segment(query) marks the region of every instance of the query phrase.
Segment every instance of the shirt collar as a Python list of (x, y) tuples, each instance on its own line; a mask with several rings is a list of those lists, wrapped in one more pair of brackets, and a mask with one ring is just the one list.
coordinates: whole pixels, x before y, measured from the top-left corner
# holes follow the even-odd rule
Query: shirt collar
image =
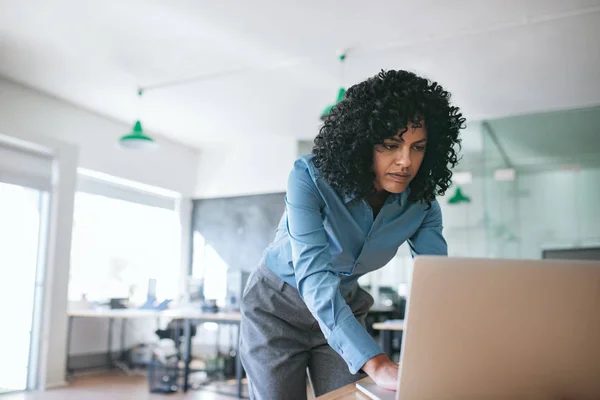
[[(397, 202), (401, 205), (404, 204), (410, 193), (410, 187), (404, 191), (400, 193), (392, 193), (386, 202), (392, 203), (393, 202)], [(346, 193), (343, 197), (344, 204), (347, 204), (357, 199), (357, 195), (354, 193), (350, 194)]]
[(344, 204), (347, 204), (351, 202), (357, 198), (356, 193), (350, 194), (347, 193), (343, 195), (343, 198)]

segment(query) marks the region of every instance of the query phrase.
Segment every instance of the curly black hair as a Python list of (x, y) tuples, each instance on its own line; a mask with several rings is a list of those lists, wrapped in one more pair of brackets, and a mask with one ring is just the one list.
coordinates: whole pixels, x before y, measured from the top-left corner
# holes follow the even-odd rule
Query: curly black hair
[(429, 204), (439, 195), (443, 195), (451, 184), (452, 169), (458, 162), (457, 152), (460, 148), (459, 130), (465, 128), (465, 120), (457, 107), (450, 105), (450, 94), (437, 83), (403, 70), (382, 71), (378, 74), (353, 86), (346, 92), (344, 99), (334, 106), (325, 118), (324, 123), (315, 139), (313, 148), (314, 162), (326, 181), (340, 193), (365, 198), (374, 192), (373, 147), (386, 139), (407, 131), (408, 123), (418, 128), (424, 120), (427, 131), (428, 142), (423, 161), (415, 177), (410, 184), (410, 201)]

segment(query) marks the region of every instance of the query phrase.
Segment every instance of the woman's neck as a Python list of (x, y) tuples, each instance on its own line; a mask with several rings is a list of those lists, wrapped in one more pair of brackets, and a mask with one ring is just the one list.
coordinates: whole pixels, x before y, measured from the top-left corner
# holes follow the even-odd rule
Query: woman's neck
[(384, 190), (382, 190), (374, 193), (366, 198), (366, 199), (368, 203), (371, 207), (373, 211), (374, 217), (378, 214), (390, 193)]

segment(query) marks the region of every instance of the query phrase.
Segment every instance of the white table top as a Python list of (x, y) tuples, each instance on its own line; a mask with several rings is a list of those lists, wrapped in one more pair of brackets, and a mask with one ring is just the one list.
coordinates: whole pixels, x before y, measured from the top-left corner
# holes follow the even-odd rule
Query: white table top
[(374, 323), (372, 327), (377, 330), (389, 330), (400, 331), (404, 330), (405, 324), (404, 320), (389, 320), (384, 322)]
[(87, 310), (83, 309), (81, 310), (69, 310), (66, 314), (70, 317), (93, 318), (137, 319), (140, 318), (160, 318), (183, 319), (193, 319), (206, 321), (223, 322), (239, 322), (241, 319), (241, 314), (238, 312), (226, 312), (210, 313), (195, 309), (170, 309), (162, 311), (157, 310), (135, 309), (95, 309)]

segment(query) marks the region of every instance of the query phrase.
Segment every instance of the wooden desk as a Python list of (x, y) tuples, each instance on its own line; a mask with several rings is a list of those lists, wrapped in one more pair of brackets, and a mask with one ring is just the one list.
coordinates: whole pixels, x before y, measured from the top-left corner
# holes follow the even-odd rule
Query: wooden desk
[(373, 324), (373, 328), (378, 330), (397, 331), (403, 331), (405, 326), (405, 324), (404, 320), (391, 320), (389, 321), (381, 322)]
[[(231, 324), (238, 325), (237, 334), (237, 343), (239, 346), (239, 325), (241, 321), (241, 314), (238, 312), (228, 312), (210, 313), (195, 309), (171, 309), (162, 311), (156, 310), (134, 309), (96, 309), (92, 310), (71, 310), (67, 311), (68, 319), (67, 356), (67, 374), (71, 374), (72, 370), (69, 367), (68, 360), (71, 340), (72, 326), (74, 318), (99, 318), (108, 319), (109, 323), (107, 360), (109, 368), (115, 364), (112, 358), (112, 341), (114, 320), (119, 319), (122, 321), (121, 326), (121, 349), (124, 349), (125, 333), (125, 319), (159, 318), (180, 319), (184, 321), (184, 339), (186, 344), (185, 348), (184, 361), (183, 391), (187, 392), (189, 385), (189, 379), (191, 356), (191, 327), (192, 321), (203, 322), (213, 322), (219, 324)], [(242, 398), (242, 367), (238, 348), (235, 358), (235, 366), (237, 385), (237, 397)]]
[(373, 324), (373, 329), (380, 330), (382, 334), (382, 349), (391, 359), (393, 351), (393, 331), (403, 331), (405, 326), (404, 320), (391, 320), (387, 321)]
[(241, 314), (238, 312), (227, 312), (209, 313), (194, 309), (170, 309), (162, 311), (156, 310), (134, 309), (94, 309), (90, 310), (68, 310), (67, 317), (94, 318), (127, 319), (156, 318), (189, 319), (205, 322), (228, 322), (237, 323), (241, 321)]
[[(361, 392), (355, 387), (356, 383), (352, 383), (334, 391), (318, 397), (314, 400), (370, 400), (370, 398)], [(358, 382), (372, 382), (371, 378), (367, 377)]]

